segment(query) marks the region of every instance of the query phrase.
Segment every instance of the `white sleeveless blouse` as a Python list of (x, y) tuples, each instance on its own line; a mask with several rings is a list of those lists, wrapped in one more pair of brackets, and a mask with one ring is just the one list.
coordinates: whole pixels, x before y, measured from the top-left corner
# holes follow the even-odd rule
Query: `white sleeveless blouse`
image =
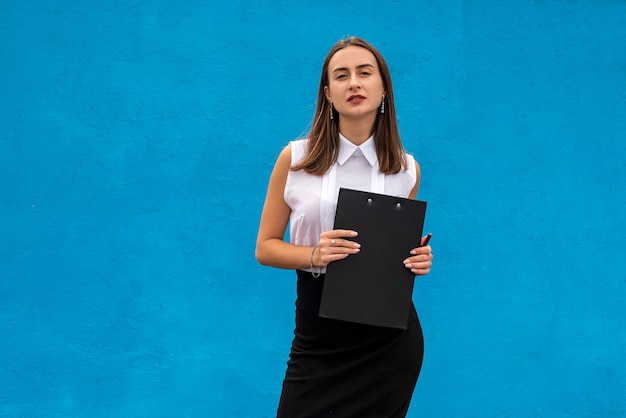
[[(341, 187), (407, 198), (416, 183), (415, 160), (410, 154), (406, 154), (407, 169), (391, 175), (386, 175), (379, 172), (379, 166), (373, 136), (360, 146), (356, 146), (340, 134), (340, 145), (337, 161), (324, 176), (313, 175), (303, 170), (289, 171), (284, 192), (285, 201), (291, 209), (289, 230), (291, 243), (303, 246), (314, 246), (318, 244), (321, 233), (333, 229), (338, 193)], [(291, 141), (291, 165), (293, 166), (303, 158), (306, 149), (307, 139)], [(325, 273), (325, 267), (320, 271)]]

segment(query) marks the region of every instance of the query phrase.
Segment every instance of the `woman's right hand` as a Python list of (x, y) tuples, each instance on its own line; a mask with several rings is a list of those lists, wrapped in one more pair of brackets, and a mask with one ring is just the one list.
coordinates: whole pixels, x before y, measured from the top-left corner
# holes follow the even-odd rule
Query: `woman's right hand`
[(359, 253), (361, 245), (359, 243), (349, 240), (359, 234), (355, 231), (338, 229), (320, 233), (320, 239), (318, 243), (318, 247), (317, 256), (314, 264), (317, 266), (326, 266), (331, 262), (343, 259), (349, 256), (349, 255)]

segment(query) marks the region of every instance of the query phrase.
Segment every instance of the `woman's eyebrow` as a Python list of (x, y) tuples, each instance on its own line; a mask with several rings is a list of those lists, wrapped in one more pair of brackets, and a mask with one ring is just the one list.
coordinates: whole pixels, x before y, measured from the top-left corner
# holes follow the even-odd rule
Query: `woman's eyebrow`
[[(371, 68), (369, 67), (374, 68), (374, 65), (369, 63), (364, 63), (366, 64), (361, 64), (356, 67), (356, 69)], [(333, 73), (341, 71), (346, 71), (350, 70), (346, 67), (341, 67), (337, 68), (332, 71)]]

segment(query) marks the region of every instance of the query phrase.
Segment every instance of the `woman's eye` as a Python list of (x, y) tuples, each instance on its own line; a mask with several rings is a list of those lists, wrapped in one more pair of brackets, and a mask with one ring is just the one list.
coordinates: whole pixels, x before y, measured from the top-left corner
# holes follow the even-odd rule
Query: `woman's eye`
[(361, 71), (361, 75), (365, 76), (369, 76), (370, 74), (370, 73), (366, 71), (363, 71), (362, 73)]
[(344, 78), (348, 75), (344, 74), (340, 74), (335, 78), (340, 79)]

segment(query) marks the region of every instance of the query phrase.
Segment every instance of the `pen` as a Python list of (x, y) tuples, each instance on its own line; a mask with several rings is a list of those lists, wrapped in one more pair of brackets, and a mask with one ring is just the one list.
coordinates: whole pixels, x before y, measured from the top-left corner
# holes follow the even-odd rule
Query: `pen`
[(422, 246), (424, 246), (428, 245), (429, 242), (432, 236), (432, 233), (428, 233), (426, 237), (425, 238), (424, 242)]

